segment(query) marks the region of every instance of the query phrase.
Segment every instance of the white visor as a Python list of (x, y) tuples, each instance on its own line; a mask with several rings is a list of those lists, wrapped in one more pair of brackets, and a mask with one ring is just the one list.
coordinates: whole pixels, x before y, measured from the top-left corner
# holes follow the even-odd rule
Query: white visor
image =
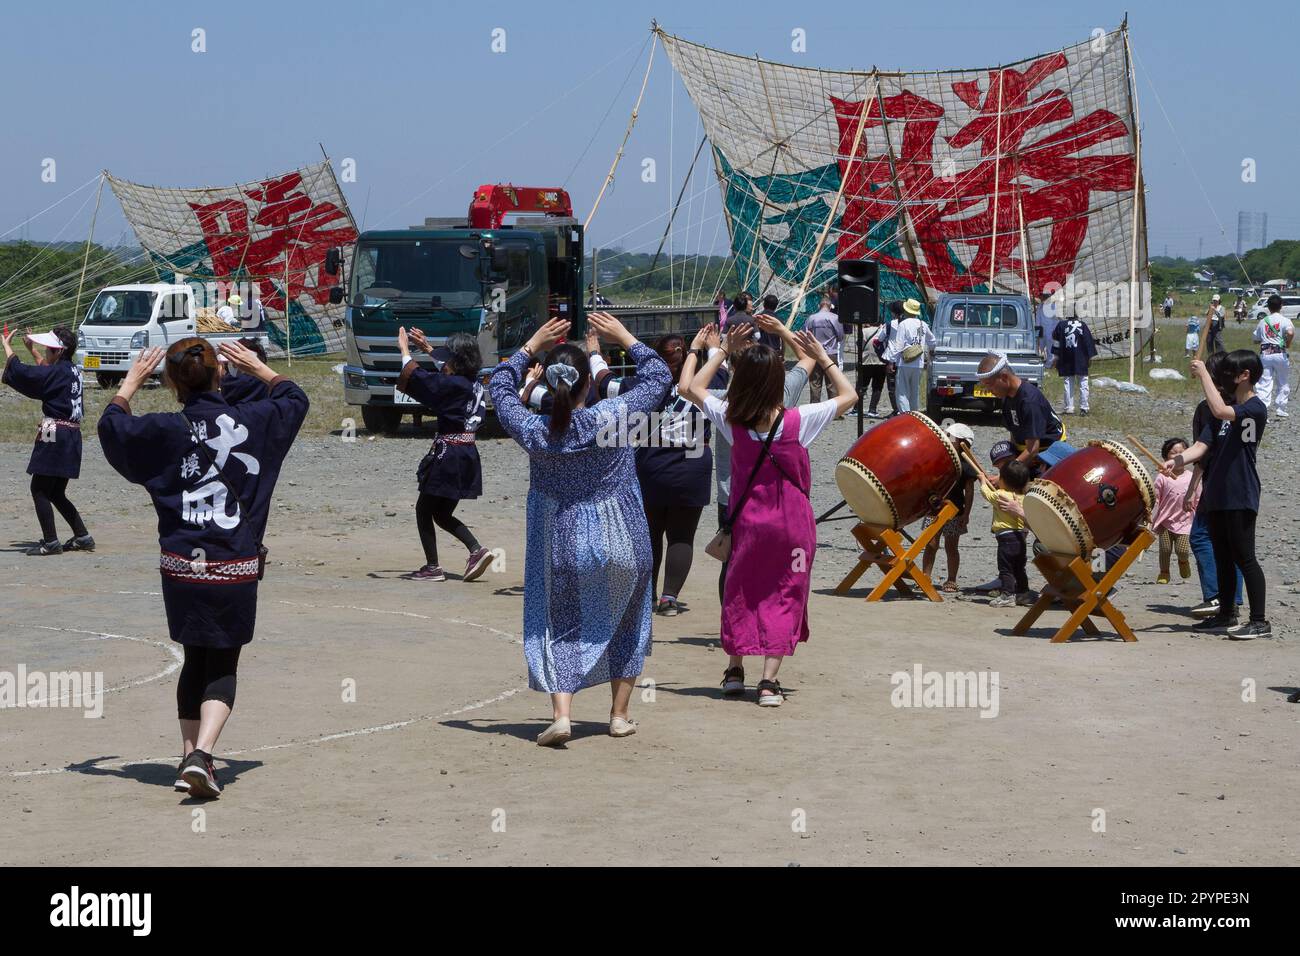
[(64, 343), (50, 331), (29, 336), (32, 343), (52, 348), (64, 348)]

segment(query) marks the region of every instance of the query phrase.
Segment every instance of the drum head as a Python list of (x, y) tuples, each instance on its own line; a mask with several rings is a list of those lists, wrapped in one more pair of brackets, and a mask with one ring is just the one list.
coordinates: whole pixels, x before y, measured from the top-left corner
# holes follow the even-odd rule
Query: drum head
[(892, 498), (882, 484), (871, 471), (855, 459), (847, 457), (838, 462), (835, 472), (835, 479), (841, 493), (850, 508), (864, 524), (878, 527), (897, 528), (897, 512)]
[(1073, 499), (1053, 481), (1041, 479), (1030, 482), (1023, 501), (1027, 525), (1046, 549), (1056, 555), (1072, 558), (1077, 556), (1089, 559), (1093, 550), (1093, 538), (1089, 528)]

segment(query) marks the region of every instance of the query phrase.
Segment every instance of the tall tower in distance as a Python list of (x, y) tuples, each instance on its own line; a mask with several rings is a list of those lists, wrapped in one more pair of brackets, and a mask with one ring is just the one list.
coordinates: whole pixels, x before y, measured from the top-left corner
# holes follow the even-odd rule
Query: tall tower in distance
[(1267, 223), (1268, 217), (1266, 212), (1250, 212), (1240, 211), (1238, 215), (1237, 246), (1237, 255), (1240, 256), (1253, 249), (1261, 248), (1267, 245)]

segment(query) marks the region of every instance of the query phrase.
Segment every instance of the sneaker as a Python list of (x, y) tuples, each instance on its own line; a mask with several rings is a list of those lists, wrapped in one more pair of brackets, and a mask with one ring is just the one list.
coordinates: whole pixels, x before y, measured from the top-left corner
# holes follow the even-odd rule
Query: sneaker
[(423, 567), (404, 576), (407, 580), (412, 580), (438, 582), (442, 582), (446, 580), (445, 572), (439, 566), (433, 565), (425, 565)]
[(488, 549), (480, 547), (469, 555), (462, 581), (469, 582), (475, 580), (485, 572), (492, 560), (492, 554)]
[(1170, 583), (1170, 578), (1168, 574), (1159, 574), (1155, 582), (1159, 585), (1166, 585)]
[(1289, 413), (1283, 410), (1276, 410), (1276, 417), (1285, 419), (1289, 417)]
[(194, 797), (215, 798), (220, 795), (221, 789), (217, 779), (211, 755), (196, 748), (183, 762), (181, 768), (181, 777), (188, 783), (190, 795)]
[(1271, 627), (1267, 621), (1249, 621), (1228, 628), (1228, 640), (1251, 640), (1259, 638), (1268, 638), (1272, 637)]
[(95, 549), (95, 541), (91, 535), (88, 534), (80, 536), (75, 536), (71, 538), (62, 545), (63, 551), (80, 551), (93, 552)]
[(173, 785), (174, 790), (181, 792), (188, 792), (190, 785), (182, 776), (185, 762), (183, 757), (179, 765), (178, 763), (176, 778)]
[(866, 414), (868, 418), (875, 419), (879, 419), (882, 415), (874, 409), (870, 409), (872, 410), (868, 410)]
[(1300, 688), (1291, 694), (1287, 696), (1287, 701), (1291, 703), (1300, 703)]
[(1205, 633), (1214, 633), (1225, 632), (1230, 628), (1238, 625), (1238, 620), (1235, 616), (1227, 617), (1217, 615), (1205, 618), (1192, 626), (1193, 631)]
[(1015, 606), (1017, 602), (1015, 597), (1001, 593), (989, 602), (989, 606), (998, 608)]
[(660, 598), (655, 609), (655, 613), (665, 616), (677, 616), (680, 612), (680, 608), (676, 599), (670, 596), (665, 596)]
[(1026, 591), (1020, 593), (1015, 596), (1014, 602), (1016, 606), (1031, 606), (1036, 603), (1038, 596), (1034, 591)]
[(743, 695), (745, 691), (744, 672), (743, 667), (732, 667), (725, 671), (721, 685), (723, 695), (727, 697), (734, 697)]
[(1088, 417), (1091, 411), (1087, 408), (1083, 408), (1080, 413), (1082, 417)]
[(1193, 607), (1190, 612), (1193, 617), (1200, 618), (1207, 618), (1217, 616), (1219, 612), (1219, 602), (1217, 596), (1201, 603)]
[(62, 554), (64, 549), (62, 544), (56, 540), (50, 541), (43, 541), (25, 551), (26, 556), (48, 556)]

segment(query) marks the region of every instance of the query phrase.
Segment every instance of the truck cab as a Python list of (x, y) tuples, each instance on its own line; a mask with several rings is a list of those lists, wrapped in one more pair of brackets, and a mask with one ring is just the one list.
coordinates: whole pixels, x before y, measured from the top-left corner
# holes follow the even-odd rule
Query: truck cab
[[(419, 414), (423, 407), (395, 389), (401, 362), (396, 336), (399, 327), (420, 328), (435, 347), (458, 331), (477, 336), (483, 360), (483, 378), (521, 346), (539, 326), (554, 316), (573, 321), (572, 335), (580, 335), (585, 325), (582, 224), (568, 214), (568, 199), (562, 190), (549, 191), (481, 186), (474, 205), (487, 195), (558, 194), (564, 201), (542, 205), (546, 215), (520, 218), (506, 225), (498, 210), (485, 218), (471, 214), (461, 219), (432, 219), (406, 230), (370, 231), (360, 234), (352, 251), (351, 274), (335, 294), (336, 301), (346, 301), (344, 386), (345, 402), (359, 406), (367, 430), (392, 433), (405, 414)], [(342, 262), (341, 250), (326, 260), (326, 273), (337, 274)], [(431, 368), (429, 357), (416, 353), (415, 360)], [(525, 202), (526, 211), (538, 211), (537, 202)]]
[[(198, 309), (194, 285), (186, 283), (153, 283), (109, 286), (99, 291), (77, 330), (78, 344), (76, 360), (87, 373), (93, 372), (101, 388), (112, 388), (123, 379), (142, 350), (151, 347), (166, 347), (183, 338), (198, 336), (216, 344), (222, 340), (235, 340), (245, 337), (266, 338), (265, 329), (231, 329), (227, 334), (198, 330)], [(154, 374), (161, 374), (161, 360)]]
[(1027, 297), (1007, 294), (946, 293), (940, 295), (935, 307), (933, 329), (937, 342), (929, 371), (926, 410), (929, 417), (939, 421), (944, 408), (977, 409), (991, 411), (1001, 406), (991, 391), (980, 384), (976, 374), (979, 363), (990, 350), (1005, 352), (1011, 366), (1019, 377), (1041, 386), (1045, 364), (1038, 353), (1034, 311)]

